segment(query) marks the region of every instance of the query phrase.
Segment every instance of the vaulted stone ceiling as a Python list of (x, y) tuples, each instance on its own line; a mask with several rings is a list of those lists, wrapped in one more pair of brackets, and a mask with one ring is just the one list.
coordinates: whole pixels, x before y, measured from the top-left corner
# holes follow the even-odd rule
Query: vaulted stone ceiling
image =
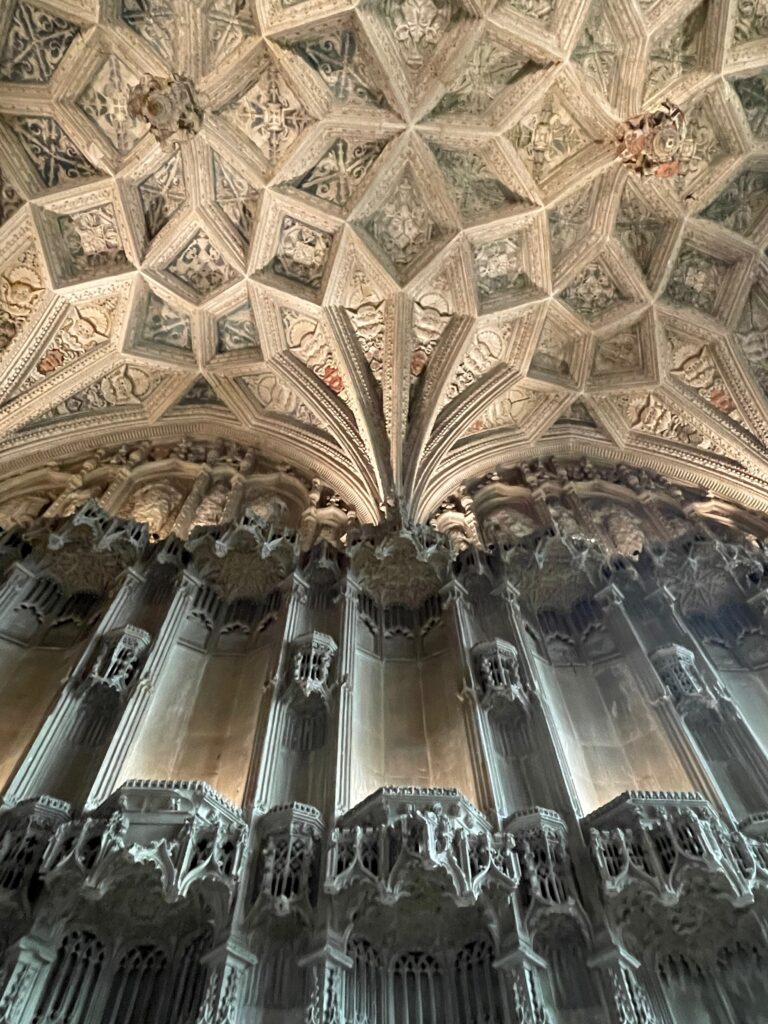
[[(368, 520), (388, 494), (403, 492), (416, 516), (427, 516), (457, 485), (513, 461), (558, 452), (622, 460), (707, 485), (714, 491), (768, 510), (768, 8), (763, 0), (604, 0), (2, 0), (0, 24), (0, 458), (7, 473), (70, 452), (140, 438), (227, 436), (324, 477)], [(659, 109), (666, 98), (683, 110), (688, 128), (676, 176), (641, 176), (617, 158), (617, 126), (628, 117)], [(169, 112), (188, 129), (163, 141), (157, 123)], [(144, 105), (128, 102), (143, 81)], [(158, 79), (154, 108), (146, 75)]]

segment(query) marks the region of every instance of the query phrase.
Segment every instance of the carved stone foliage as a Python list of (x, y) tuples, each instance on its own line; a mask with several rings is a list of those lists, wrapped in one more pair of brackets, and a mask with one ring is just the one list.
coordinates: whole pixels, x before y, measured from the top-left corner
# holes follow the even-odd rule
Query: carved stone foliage
[[(678, 173), (680, 167), (679, 158), (686, 136), (685, 118), (681, 109), (666, 102), (659, 110), (648, 114), (643, 114), (626, 122), (619, 142), (619, 155), (624, 163), (632, 165), (634, 170), (641, 175), (655, 175), (661, 177), (671, 177)], [(668, 63), (662, 60), (660, 67), (670, 71)]]
[(370, 60), (362, 49), (360, 37), (354, 30), (341, 29), (337, 31), (327, 31), (324, 35), (305, 39), (295, 44), (295, 50), (316, 71), (338, 101), (386, 106), (386, 99), (374, 79)]
[(768, 133), (768, 113), (766, 109), (768, 102), (768, 75), (763, 74), (750, 77), (737, 79), (734, 84), (738, 96), (741, 101), (747, 120), (752, 131), (756, 136), (765, 137)]
[(148, 238), (153, 239), (168, 222), (185, 201), (185, 181), (181, 155), (177, 150), (158, 168), (140, 182), (138, 186), (138, 191)]
[(2, 171), (0, 169), (0, 226), (16, 212), (22, 205), (23, 201), (21, 197)]
[(259, 343), (258, 332), (250, 305), (244, 305), (223, 316), (217, 323), (217, 351), (221, 353), (236, 352), (247, 350), (251, 353), (255, 361), (259, 362), (263, 358)]
[(20, 144), (40, 182), (46, 189), (94, 176), (97, 170), (86, 158), (62, 127), (52, 116), (29, 116), (7, 117), (10, 129)]
[(236, 271), (227, 263), (214, 242), (205, 233), (200, 232), (181, 250), (167, 266), (168, 272), (191, 290), (199, 299), (203, 299), (236, 278)]
[(557, 95), (550, 94), (536, 111), (528, 115), (512, 130), (510, 138), (513, 143), (537, 180), (545, 178), (564, 161), (586, 145), (588, 137)]
[(0, 79), (15, 82), (48, 82), (78, 34), (78, 27), (70, 21), (24, 0), (16, 0), (9, 4), (10, 23), (5, 26), (4, 44), (0, 53)]
[(398, 268), (406, 270), (421, 257), (437, 233), (438, 229), (412, 174), (407, 172), (389, 194), (378, 212), (371, 218), (366, 227), (387, 258)]
[(339, 137), (321, 157), (316, 164), (295, 181), (296, 187), (309, 194), (332, 203), (339, 207), (345, 207), (352, 197), (358, 190), (384, 147), (384, 142), (379, 140), (353, 143)]
[(572, 309), (590, 319), (596, 318), (619, 302), (623, 296), (608, 269), (601, 262), (595, 262), (586, 267), (562, 293), (562, 298)]
[(271, 60), (264, 68), (259, 78), (251, 88), (227, 113), (231, 121), (250, 139), (269, 163), (273, 163), (295, 144), (302, 132), (311, 123), (308, 113), (285, 78)]
[(123, 156), (127, 155), (138, 143), (148, 130), (138, 119), (131, 109), (128, 94), (135, 82), (136, 77), (119, 58), (112, 54), (108, 56), (79, 98), (78, 105), (118, 152)]
[[(589, 442), (611, 458), (626, 444), (633, 458), (675, 470), (668, 440), (695, 479), (724, 492), (743, 485), (760, 502), (768, 471), (759, 441), (768, 435), (768, 411), (743, 374), (745, 360), (763, 388), (761, 328), (745, 310), (762, 270), (766, 217), (764, 19), (758, 5), (737, 0), (660, 6), (648, 0), (613, 8), (554, 0), (395, 0), (347, 4), (317, 0), (109, 0), (8, 0), (0, 15), (0, 350), (9, 384), (0, 396), (0, 450), (45, 462), (54, 415), (64, 445), (88, 425), (50, 411), (100, 405), (105, 429), (152, 432), (184, 419), (198, 431), (212, 417), (240, 437), (249, 431), (310, 472), (328, 473), (366, 521), (376, 521), (390, 488), (399, 486), (423, 522), (456, 484), (541, 443), (550, 452)], [(91, 345), (81, 332), (65, 353), (64, 303), (78, 311), (110, 279), (127, 293), (125, 316)], [(696, 351), (720, 366), (711, 372), (684, 359), (669, 361), (662, 323), (673, 317), (685, 336), (712, 317), (718, 341), (702, 338)], [(680, 395), (681, 382), (696, 391), (674, 407), (648, 395)], [(624, 396), (644, 388), (643, 403), (625, 416)], [(285, 309), (313, 329), (285, 328)], [(106, 366), (106, 336), (121, 359)], [(35, 382), (17, 402), (22, 377)]]
[(750, 234), (758, 222), (762, 220), (768, 205), (766, 194), (768, 190), (768, 174), (760, 172), (747, 170), (743, 172), (729, 184), (723, 192), (704, 210), (702, 215), (718, 222), (735, 231), (746, 235)]
[(282, 222), (278, 247), (273, 263), (273, 268), (276, 273), (315, 289), (320, 285), (333, 241), (332, 236), (326, 232), (296, 220), (291, 217), (285, 217)]
[(668, 282), (666, 294), (672, 302), (686, 304), (711, 314), (714, 309), (722, 279), (727, 267), (726, 263), (698, 250), (692, 246), (684, 246)]
[(127, 112), (132, 118), (145, 121), (153, 135), (161, 142), (165, 142), (177, 134), (186, 135), (195, 135), (202, 128), (203, 112), (196, 98), (192, 81), (175, 74), (172, 79), (161, 79), (151, 76), (145, 76), (140, 83), (132, 88), (128, 99)]

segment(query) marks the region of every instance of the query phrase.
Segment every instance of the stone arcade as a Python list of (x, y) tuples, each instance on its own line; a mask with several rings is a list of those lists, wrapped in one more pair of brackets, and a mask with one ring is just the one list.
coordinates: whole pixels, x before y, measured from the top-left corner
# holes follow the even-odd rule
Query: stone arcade
[(768, 6), (753, 0), (0, 0), (0, 1024), (768, 1024)]

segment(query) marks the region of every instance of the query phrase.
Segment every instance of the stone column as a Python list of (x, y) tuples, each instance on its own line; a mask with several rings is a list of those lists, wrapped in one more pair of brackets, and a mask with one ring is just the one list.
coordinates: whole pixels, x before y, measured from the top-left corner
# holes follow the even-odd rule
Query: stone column
[(625, 950), (619, 946), (611, 945), (596, 953), (589, 961), (589, 966), (598, 969), (611, 1024), (661, 1024), (638, 975), (640, 963)]
[(666, 734), (689, 777), (693, 787), (724, 812), (730, 821), (734, 822), (733, 816), (725, 796), (708, 766), (706, 759), (686, 724), (676, 712), (660, 682), (650, 658), (624, 603), (624, 596), (616, 585), (612, 584), (595, 595), (595, 600), (602, 609), (606, 620), (610, 625), (614, 635), (626, 650), (634, 653), (636, 664), (639, 668), (638, 679), (642, 690), (650, 703), (655, 707)]
[(323, 946), (302, 959), (299, 965), (307, 968), (308, 984), (307, 1000), (304, 1020), (306, 1024), (344, 1024), (347, 1019), (344, 1003), (344, 973), (352, 967), (352, 960), (342, 950), (337, 940), (327, 940)]
[(156, 680), (173, 645), (180, 625), (188, 611), (198, 584), (196, 579), (185, 572), (182, 578), (151, 653), (145, 665), (140, 679), (129, 699), (119, 725), (112, 739), (103, 762), (89, 793), (85, 806), (86, 810), (95, 808), (115, 789), (124, 760), (133, 746), (149, 707)]
[(356, 581), (348, 575), (342, 585), (342, 597), (343, 607), (337, 669), (338, 687), (338, 715), (336, 735), (336, 759), (334, 793), (334, 813), (337, 818), (350, 809), (352, 746), (352, 734), (354, 727), (353, 686), (357, 643), (358, 613), (360, 590)]
[(571, 776), (567, 759), (559, 739), (559, 733), (549, 704), (541, 691), (530, 649), (530, 641), (523, 625), (518, 591), (506, 580), (495, 592), (505, 603), (514, 645), (518, 651), (519, 669), (524, 685), (532, 695), (531, 706), (531, 720), (541, 740), (542, 746), (539, 762), (543, 772), (545, 766), (552, 765), (556, 770), (548, 776), (559, 791), (556, 810), (563, 812), (567, 810), (571, 818), (579, 817), (580, 803)]
[(234, 1024), (239, 1018), (239, 1012), (252, 986), (253, 972), (256, 962), (256, 957), (236, 939), (231, 938), (204, 956), (203, 962), (208, 972), (205, 994), (195, 1024)]
[[(712, 765), (707, 755), (709, 743), (715, 737), (734, 765), (741, 767), (746, 763), (749, 770), (744, 773), (744, 781), (749, 783), (749, 791), (738, 792), (736, 796), (750, 814), (768, 810), (768, 759), (762, 745), (752, 731), (738, 708), (728, 696), (720, 683), (706, 685), (703, 673), (699, 671), (694, 652), (678, 644), (671, 644), (652, 653), (650, 659), (675, 709), (703, 752), (713, 776), (718, 777), (718, 769)], [(734, 780), (726, 778), (723, 782), (726, 789)]]
[(265, 813), (271, 805), (271, 793), (280, 769), (280, 762), (286, 717), (286, 706), (278, 696), (281, 682), (286, 675), (292, 642), (300, 630), (305, 607), (308, 601), (308, 584), (297, 571), (290, 579), (291, 592), (284, 618), (282, 646), (275, 673), (271, 682), (268, 718), (263, 744), (255, 749), (253, 759), (256, 775), (254, 809), (255, 813)]
[(546, 968), (546, 962), (529, 947), (520, 946), (499, 957), (494, 964), (499, 973), (506, 1013), (506, 1024), (553, 1024), (551, 1017), (542, 994), (539, 976), (540, 971)]
[(5, 953), (5, 970), (0, 991), (0, 1024), (31, 1024), (38, 1003), (50, 968), (55, 959), (55, 951), (34, 938), (26, 936)]
[(473, 765), (473, 773), (477, 787), (479, 805), (485, 813), (498, 822), (505, 812), (504, 799), (495, 768), (496, 759), (487, 714), (481, 707), (477, 686), (471, 685), (475, 670), (472, 654), (474, 646), (474, 638), (470, 620), (470, 611), (467, 590), (457, 580), (444, 587), (442, 592), (446, 608), (451, 608), (454, 625), (455, 643), (455, 656), (462, 661), (464, 681), (462, 699)]

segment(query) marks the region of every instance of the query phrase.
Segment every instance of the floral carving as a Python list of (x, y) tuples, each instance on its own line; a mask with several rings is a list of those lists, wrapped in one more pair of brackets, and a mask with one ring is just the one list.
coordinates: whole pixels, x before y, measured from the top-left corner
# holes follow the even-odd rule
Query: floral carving
[(28, 249), (19, 259), (0, 276), (0, 353), (14, 340), (32, 314), (42, 294), (42, 284), (37, 256), (33, 249)]
[(122, 0), (120, 13), (124, 22), (147, 42), (160, 56), (170, 63), (174, 61), (175, 49), (173, 34), (173, 11), (168, 0)]
[(78, 105), (121, 155), (126, 156), (146, 133), (146, 126), (141, 123), (129, 111), (129, 96), (131, 87), (136, 83), (136, 79), (120, 59), (111, 53), (103, 63), (79, 98)]
[(562, 293), (563, 300), (575, 310), (588, 318), (597, 317), (619, 301), (621, 296), (614, 282), (605, 269), (598, 263), (591, 263)]
[(550, 244), (553, 255), (558, 257), (571, 250), (572, 246), (589, 234), (591, 225), (591, 213), (590, 192), (583, 190), (565, 199), (551, 210), (548, 216), (550, 235)]
[(751, 130), (756, 136), (763, 137), (768, 136), (768, 74), (764, 73), (753, 77), (738, 79), (734, 84)]
[(485, 328), (478, 331), (472, 345), (459, 365), (457, 372), (449, 388), (446, 396), (447, 400), (451, 400), (463, 392), (467, 387), (486, 373), (500, 360), (504, 345), (504, 340), (499, 332), (490, 328)]
[(118, 272), (128, 267), (118, 228), (113, 204), (109, 203), (60, 217), (58, 223), (67, 252), (67, 263), (70, 276), (78, 276), (95, 272)]
[(203, 122), (203, 110), (197, 97), (192, 83), (188, 78), (175, 74), (170, 78), (163, 79), (148, 75), (143, 76), (142, 80), (131, 89), (128, 99), (127, 111), (130, 116), (148, 123), (153, 136), (163, 143), (176, 136), (183, 139), (199, 132)]
[(551, 324), (546, 323), (532, 360), (531, 365), (533, 369), (562, 375), (570, 373), (574, 345), (573, 340), (567, 333)]
[(139, 342), (139, 346), (190, 350), (192, 345), (189, 319), (176, 311), (154, 293), (150, 293), (147, 302), (146, 311), (142, 321), (142, 328)]
[(410, 371), (413, 378), (420, 376), (428, 364), (431, 355), (441, 338), (450, 320), (450, 306), (444, 295), (435, 291), (423, 294), (413, 306), (413, 333)]
[(468, 57), (464, 68), (434, 109), (435, 114), (453, 113), (472, 114), (485, 112), (501, 92), (534, 66), (528, 58), (486, 39), (479, 42)]
[(377, 214), (372, 217), (368, 225), (370, 232), (386, 254), (396, 266), (407, 268), (418, 259), (429, 245), (437, 228), (410, 174), (406, 174), (401, 180)]
[(23, 200), (16, 190), (10, 183), (0, 168), (0, 226), (16, 212), (23, 205)]
[(727, 266), (723, 261), (717, 260), (689, 246), (684, 246), (674, 268), (666, 289), (666, 295), (672, 302), (690, 305), (709, 313), (713, 312), (721, 281)]
[(17, 116), (8, 119), (11, 128), (32, 163), (35, 170), (43, 185), (50, 188), (80, 178), (89, 178), (97, 172), (92, 165), (82, 154), (53, 117), (42, 116)]
[(526, 115), (510, 134), (511, 141), (521, 152), (522, 156), (531, 167), (534, 177), (538, 180), (548, 175), (561, 163), (584, 145), (585, 137), (565, 108), (554, 97), (550, 97), (539, 111)]
[(318, 425), (318, 419), (308, 406), (299, 399), (291, 388), (271, 369), (267, 369), (262, 372), (242, 377), (243, 383), (255, 398), (262, 409), (293, 417), (310, 425)]
[(434, 150), (437, 161), (463, 217), (471, 218), (497, 210), (507, 203), (523, 202), (522, 198), (508, 188), (493, 175), (482, 156), (475, 152), (450, 150), (435, 145)]
[(679, 344), (675, 344), (673, 339), (673, 349), (676, 354), (676, 361), (673, 373), (689, 386), (696, 390), (700, 396), (722, 412), (739, 420), (734, 401), (725, 383), (714, 362), (708, 347), (697, 349)]
[(99, 304), (93, 304), (72, 310), (54, 339), (42, 352), (36, 364), (26, 378), (20, 390), (25, 391), (85, 354), (109, 341), (116, 302), (108, 300)]
[(280, 238), (273, 264), (276, 273), (313, 288), (318, 288), (321, 282), (333, 240), (332, 235), (286, 215), (283, 219), (280, 231)]
[(439, 42), (451, 22), (453, 15), (453, 0), (384, 0), (384, 15), (392, 26), (394, 36), (400, 47), (406, 65), (413, 69), (420, 69)]
[(625, 331), (616, 334), (612, 334), (598, 340), (595, 345), (592, 369), (595, 374), (614, 373), (638, 367), (641, 363), (641, 343), (638, 334), (634, 331)]
[(635, 417), (631, 425), (636, 429), (654, 434), (660, 437), (679, 441), (686, 444), (699, 445), (704, 439), (700, 431), (693, 426), (686, 424), (680, 415), (669, 408), (656, 395), (652, 394), (645, 399), (635, 403)]
[(78, 34), (77, 26), (66, 20), (23, 0), (17, 0), (6, 38), (0, 54), (0, 80), (19, 82), (48, 82)]
[(578, 63), (586, 75), (603, 95), (609, 95), (615, 78), (618, 58), (618, 47), (608, 23), (604, 8), (594, 4), (591, 10), (582, 35), (573, 52), (572, 59)]
[(258, 201), (258, 191), (241, 175), (222, 161), (218, 154), (214, 154), (213, 162), (214, 170), (214, 189), (217, 202), (236, 229), (245, 243), (249, 242), (251, 235), (255, 213)]
[(138, 187), (148, 238), (153, 239), (168, 222), (185, 201), (186, 191), (182, 160), (179, 152), (175, 151), (159, 168), (141, 182)]
[(734, 30), (734, 40), (739, 43), (768, 37), (768, 6), (764, 0), (737, 0)]
[(119, 406), (140, 405), (142, 400), (150, 395), (159, 382), (159, 378), (146, 370), (135, 366), (124, 365), (110, 372), (99, 380), (74, 394), (55, 407), (48, 416), (59, 417), (92, 412), (100, 412), (110, 408)]
[(382, 380), (386, 331), (386, 319), (383, 299), (376, 291), (365, 272), (358, 267), (352, 274), (352, 285), (345, 308), (356, 336), (375, 381), (380, 385)]
[(289, 346), (302, 361), (313, 370), (316, 374), (333, 392), (346, 400), (344, 380), (338, 364), (338, 360), (323, 331), (314, 319), (283, 309), (282, 318), (286, 332)]
[(503, 0), (503, 5), (511, 9), (540, 21), (548, 21), (554, 11), (556, 0)]
[(295, 181), (296, 187), (312, 195), (330, 202), (339, 207), (345, 206), (359, 187), (386, 144), (382, 141), (376, 141), (352, 143), (339, 137), (313, 167)]
[(207, 51), (211, 65), (215, 66), (217, 61), (225, 59), (247, 38), (255, 34), (255, 25), (249, 9), (248, 0), (209, 0), (205, 10), (203, 23), (208, 45)]
[(172, 261), (168, 266), (168, 272), (190, 288), (201, 299), (205, 298), (213, 292), (234, 279), (236, 275), (234, 271), (225, 261), (215, 244), (201, 231)]
[(687, 16), (682, 23), (659, 33), (653, 40), (649, 57), (648, 88), (649, 92), (660, 88), (670, 81), (695, 68), (698, 60), (698, 40), (704, 24), (706, 4), (702, 3)]
[(703, 211), (703, 216), (720, 222), (735, 231), (748, 235), (763, 216), (768, 206), (768, 174), (764, 172), (745, 170), (725, 188), (723, 192)]
[(528, 279), (522, 267), (522, 240), (517, 236), (509, 236), (503, 239), (484, 243), (474, 248), (474, 262), (478, 291), (482, 297), (491, 297), (520, 290), (528, 284)]
[(384, 95), (373, 81), (369, 62), (361, 50), (357, 34), (349, 29), (335, 32), (295, 44), (295, 49), (320, 76), (337, 100), (344, 102), (360, 102), (383, 106), (386, 102)]
[(254, 85), (230, 111), (230, 116), (234, 122), (255, 144), (269, 162), (274, 163), (290, 148), (310, 121), (309, 116), (274, 64), (270, 62)]
[(256, 326), (250, 304), (245, 304), (220, 319), (217, 325), (217, 351), (221, 353), (250, 350), (254, 359), (261, 361), (262, 355)]
[(632, 255), (645, 275), (649, 272), (653, 259), (663, 239), (667, 225), (650, 211), (649, 207), (627, 190), (624, 191), (616, 220), (616, 234)]

